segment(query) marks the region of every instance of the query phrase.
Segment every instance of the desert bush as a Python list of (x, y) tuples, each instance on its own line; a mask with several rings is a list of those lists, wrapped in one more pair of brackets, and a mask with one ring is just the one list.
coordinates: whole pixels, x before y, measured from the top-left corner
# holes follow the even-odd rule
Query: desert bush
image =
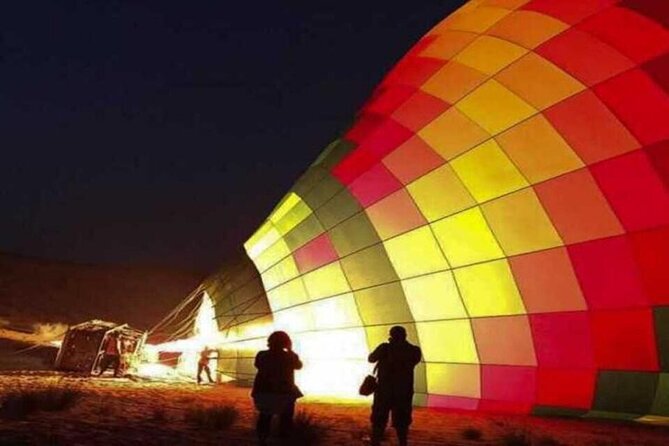
[(42, 411), (48, 411), (50, 412), (66, 410), (75, 405), (83, 393), (77, 389), (69, 387), (60, 387), (55, 385), (39, 389), (17, 389), (4, 394), (0, 399), (0, 417), (7, 419), (23, 419), (35, 412)]
[(194, 427), (210, 430), (225, 430), (232, 426), (239, 416), (238, 410), (232, 406), (214, 406), (206, 407), (199, 406), (188, 408), (183, 419)]
[(511, 431), (503, 435), (501, 439), (504, 446), (531, 446), (532, 444), (531, 439), (527, 433), (522, 431)]
[(477, 441), (481, 439), (482, 437), (482, 433), (479, 429), (471, 427), (470, 427), (463, 429), (461, 433), (463, 439), (473, 441)]
[(294, 445), (312, 446), (322, 444), (325, 436), (326, 428), (322, 422), (318, 421), (310, 414), (304, 411), (299, 411), (295, 416), (291, 433), (288, 444)]

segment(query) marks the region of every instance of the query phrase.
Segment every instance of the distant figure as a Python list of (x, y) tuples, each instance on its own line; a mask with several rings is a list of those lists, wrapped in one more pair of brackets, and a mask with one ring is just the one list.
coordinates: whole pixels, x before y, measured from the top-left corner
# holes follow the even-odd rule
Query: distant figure
[(209, 349), (206, 345), (200, 353), (200, 358), (198, 362), (197, 383), (200, 384), (201, 382), (201, 377), (202, 371), (205, 371), (207, 377), (210, 383), (214, 383), (214, 380), (212, 379), (209, 364), (210, 358), (209, 354), (217, 350)]
[(378, 386), (374, 395), (371, 418), (372, 426), (372, 446), (380, 445), (390, 415), (392, 412), (392, 424), (396, 431), (400, 446), (407, 446), (409, 427), (412, 421), (412, 402), (414, 390), (414, 368), (420, 362), (422, 354), (420, 348), (408, 342), (406, 330), (400, 326), (395, 326), (390, 329), (389, 342), (380, 344), (369, 356), (368, 360), (372, 363), (377, 363), (378, 373)]
[(270, 433), (271, 420), (273, 415), (279, 415), (279, 433), (281, 437), (286, 438), (291, 434), (296, 399), (303, 395), (295, 383), (294, 371), (302, 368), (302, 363), (297, 354), (292, 351), (292, 342), (288, 334), (282, 331), (278, 331), (271, 334), (268, 339), (269, 350), (260, 351), (255, 358), (255, 366), (258, 370), (251, 395), (259, 414), (257, 422), (257, 433), (260, 445), (265, 445)]
[(102, 376), (110, 366), (113, 367), (114, 373), (114, 377), (118, 377), (121, 365), (120, 358), (121, 349), (119, 336), (117, 332), (112, 332), (107, 337), (103, 347), (104, 351), (100, 364), (100, 376)]

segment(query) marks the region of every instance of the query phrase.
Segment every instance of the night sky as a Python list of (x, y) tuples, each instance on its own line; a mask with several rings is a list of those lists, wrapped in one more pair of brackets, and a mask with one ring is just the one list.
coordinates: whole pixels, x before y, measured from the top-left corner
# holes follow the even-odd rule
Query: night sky
[(246, 1), (52, 1), (3, 1), (0, 17), (0, 251), (75, 262), (162, 266), (209, 271), (231, 255), (259, 225), (281, 197), (328, 143), (337, 137), (384, 74), (420, 36), (464, 0)]

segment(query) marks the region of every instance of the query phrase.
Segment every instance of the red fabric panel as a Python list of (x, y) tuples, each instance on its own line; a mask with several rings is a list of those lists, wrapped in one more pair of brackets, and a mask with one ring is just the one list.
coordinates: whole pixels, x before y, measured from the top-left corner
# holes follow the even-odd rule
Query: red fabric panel
[(363, 108), (363, 112), (381, 115), (390, 115), (400, 106), (411, 97), (411, 95), (417, 90), (413, 87), (409, 87), (400, 85), (398, 86), (394, 86), (380, 90)]
[(360, 175), (368, 170), (385, 156), (411, 137), (414, 133), (390, 119), (387, 119), (362, 141), (356, 150), (347, 155), (338, 165), (333, 168), (332, 172), (341, 182), (347, 185)]
[(408, 140), (394, 151), (384, 158), (383, 162), (396, 177), (404, 184), (408, 184), (417, 178), (436, 168), (445, 163), (444, 159), (440, 156), (426, 143), (417, 135)]
[(390, 172), (383, 164), (379, 163), (360, 176), (348, 186), (350, 191), (358, 200), (363, 207), (367, 207), (372, 204), (389, 195), (402, 187), (402, 185)]
[(538, 367), (567, 368), (594, 368), (595, 363), (593, 354), (589, 320), (587, 312), (575, 312), (573, 313), (558, 313), (535, 315), (530, 315), (530, 320), (538, 363)]
[(359, 143), (367, 137), (378, 128), (379, 125), (385, 121), (384, 117), (377, 115), (363, 114), (358, 117), (353, 125), (345, 134), (344, 138), (352, 142)]
[(415, 132), (417, 132), (449, 108), (449, 104), (431, 95), (418, 90), (411, 98), (404, 103), (393, 113), (392, 117), (399, 123)]
[(589, 164), (640, 148), (639, 144), (626, 127), (615, 116), (597, 96), (588, 90), (574, 96), (548, 109), (544, 114), (552, 124), (586, 164)]
[(626, 236), (618, 236), (569, 246), (568, 250), (584, 295), (590, 309), (628, 308), (632, 307), (647, 306), (648, 302), (637, 269), (631, 244)]
[(591, 313), (591, 319), (595, 356), (598, 368), (602, 369), (648, 371), (658, 371), (658, 365), (657, 348), (655, 339), (653, 315), (651, 309), (641, 309), (639, 310), (611, 311), (599, 311)]
[(636, 233), (631, 235), (634, 250), (642, 281), (652, 303), (656, 305), (669, 305), (669, 227), (664, 227), (656, 230)]
[(669, 138), (669, 126), (666, 119), (669, 115), (669, 96), (649, 76), (639, 69), (635, 69), (624, 73), (593, 88), (595, 92), (642, 143), (650, 144), (664, 140)]
[[(518, 403), (525, 402), (531, 403), (535, 401), (536, 367), (512, 366), (490, 365), (482, 365), (482, 400), (501, 401), (506, 401)], [(483, 409), (482, 404), (479, 408)]]
[(323, 234), (309, 242), (294, 252), (294, 258), (301, 273), (310, 271), (337, 260), (338, 256), (327, 234)]
[(532, 0), (520, 9), (531, 10), (543, 13), (558, 19), (564, 22), (572, 24), (576, 23), (591, 15), (596, 13), (609, 6), (617, 2), (619, 0)]
[[(587, 33), (574, 29), (570, 29), (543, 44), (537, 49), (537, 53), (566, 71), (585, 84), (591, 86), (633, 67), (633, 63), (618, 51)], [(594, 59), (598, 63), (593, 63)]]
[(614, 159), (608, 160), (591, 167), (593, 175), (625, 228), (631, 231), (647, 229), (668, 224), (669, 220), (669, 193), (653, 167), (644, 151), (636, 151)]
[(618, 7), (614, 7), (589, 18), (577, 27), (588, 32), (617, 49), (631, 59), (639, 63), (644, 62), (660, 55), (669, 50), (669, 32), (659, 23), (629, 9)]
[(411, 86), (418, 88), (422, 85), (437, 71), (446, 63), (446, 61), (432, 58), (420, 57), (407, 57), (400, 62), (388, 75), (383, 82), (384, 85), (399, 84)]
[(645, 148), (645, 150), (656, 171), (663, 181), (666, 187), (669, 188), (669, 141), (665, 141)]
[[(669, 93), (669, 52), (667, 54), (652, 60), (643, 65), (642, 69), (653, 79), (656, 84), (662, 88), (665, 92)], [(666, 5), (669, 5), (668, 1)]]
[(619, 5), (626, 8), (631, 9), (640, 13), (651, 19), (662, 23), (669, 28), (669, 2), (660, 0), (625, 0)]
[(565, 407), (581, 409), (587, 409), (591, 407), (595, 387), (596, 373), (594, 369), (590, 370), (576, 370), (554, 369), (539, 368), (537, 374), (537, 404), (547, 406)]

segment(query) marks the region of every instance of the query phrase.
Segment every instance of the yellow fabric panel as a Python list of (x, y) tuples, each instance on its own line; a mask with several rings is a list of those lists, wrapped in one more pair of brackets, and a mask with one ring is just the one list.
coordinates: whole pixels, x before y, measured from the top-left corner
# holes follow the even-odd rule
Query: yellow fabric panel
[(528, 186), (528, 183), (494, 140), (489, 140), (458, 158), (452, 161), (451, 165), (469, 191), (478, 202), (484, 202), (491, 199)]
[(532, 188), (528, 188), (484, 204), (482, 208), (489, 224), (507, 256), (536, 251), (563, 245), (562, 241)]
[(304, 305), (278, 311), (273, 314), (273, 322), (277, 330), (283, 330), (292, 333), (298, 333), (303, 331), (312, 330), (316, 328), (314, 324), (310, 306)]
[(473, 334), (469, 319), (459, 320), (415, 323), (416, 325), (425, 362), (444, 362), (465, 363), (478, 364), (478, 359)]
[(265, 221), (261, 227), (256, 232), (244, 245), (248, 255), (251, 259), (255, 259), (263, 252), (277, 241), (281, 236), (279, 232), (275, 228), (270, 221)]
[(569, 25), (545, 14), (527, 10), (521, 10), (512, 12), (494, 25), (488, 32), (488, 34), (516, 43), (530, 49), (535, 48), (541, 44), (567, 29)]
[(507, 9), (494, 7), (479, 7), (471, 9), (461, 9), (443, 22), (445, 28), (449, 29), (482, 33), (511, 12)]
[(421, 86), (421, 90), (443, 100), (448, 103), (452, 104), (458, 101), (484, 82), (488, 78), (485, 74), (473, 68), (457, 62), (451, 61), (441, 68)]
[(458, 319), (468, 317), (458, 291), (452, 272), (446, 271), (401, 281), (405, 296), (415, 321), (422, 321), (448, 319)]
[(442, 33), (425, 48), (420, 52), (420, 56), (447, 60), (452, 58), (456, 54), (465, 47), (477, 37), (476, 33), (457, 31), (449, 31), (447, 30)]
[(499, 71), (524, 55), (528, 50), (522, 47), (501, 39), (484, 35), (475, 40), (458, 54), (454, 58), (453, 60), (492, 76)]
[(355, 299), (352, 293), (348, 293), (343, 295), (314, 302), (311, 305), (315, 325), (318, 329), (343, 328), (362, 325), (356, 305)]
[(268, 291), (267, 295), (269, 303), (273, 311), (307, 302), (309, 299), (305, 289), (301, 278), (297, 278)]
[[(303, 358), (328, 360), (345, 359), (366, 359), (369, 353), (364, 328), (352, 328), (350, 329), (326, 330), (300, 334), (295, 345), (295, 349)], [(345, 368), (341, 373), (346, 373)]]
[(378, 244), (341, 259), (340, 262), (352, 289), (356, 290), (397, 281), (398, 277), (392, 265), (382, 244)]
[(424, 217), (429, 221), (434, 221), (453, 214), (476, 204), (476, 202), (449, 165), (445, 165), (436, 169), (413, 182), (408, 185), (407, 189), (419, 208)]
[(585, 89), (584, 85), (549, 61), (534, 53), (529, 53), (498, 74), (495, 79), (519, 96), (526, 102), (538, 110), (543, 110)]
[(485, 220), (481, 210), (477, 207), (446, 218), (432, 224), (433, 229), (439, 243), (452, 267), (457, 267), (504, 257), (504, 254)]
[(501, 134), (496, 137), (498, 143), (531, 184), (535, 184), (543, 181), (577, 169), (583, 166), (583, 162), (552, 126), (544, 116), (540, 114), (533, 117)]
[(298, 269), (292, 256), (290, 255), (261, 274), (262, 279), (266, 290), (270, 290), (279, 285), (285, 283), (299, 275)]
[(489, 133), (494, 135), (537, 113), (533, 107), (511, 91), (492, 78), (476, 89), (455, 105), (461, 111)]
[(278, 231), (283, 235), (285, 235), (308, 217), (312, 212), (308, 205), (303, 201), (300, 200), (297, 204), (290, 209), (275, 225)]
[(278, 238), (274, 244), (270, 246), (254, 259), (257, 269), (262, 273), (290, 254), (290, 250), (283, 238)]
[(426, 223), (415, 203), (405, 189), (400, 190), (388, 196), (366, 208), (365, 211), (382, 241), (422, 225)]
[(454, 270), (455, 277), (468, 312), (471, 317), (477, 317), (520, 314), (525, 314), (526, 312), (507, 260), (504, 259), (461, 268)]
[(477, 364), (444, 364), (426, 363), (426, 367), (427, 389), (429, 394), (474, 398), (479, 398), (481, 395), (481, 389), (480, 366)]
[(291, 192), (283, 199), (277, 207), (272, 213), (269, 218), (271, 222), (276, 224), (279, 221), (286, 215), (287, 215), (294, 206), (298, 204), (301, 200), (299, 196), (293, 192)]
[(335, 262), (327, 265), (323, 267), (308, 273), (302, 276), (306, 288), (311, 300), (343, 294), (350, 291), (348, 283), (339, 263)]
[(482, 128), (462, 113), (456, 107), (451, 107), (436, 119), (419, 131), (419, 136), (435, 150), (440, 155), (446, 160), (450, 160), (483, 142), (491, 137)]
[(384, 242), (387, 254), (399, 277), (403, 279), (441, 270), (447, 269), (448, 265), (429, 227), (425, 226), (399, 236), (395, 237)]

